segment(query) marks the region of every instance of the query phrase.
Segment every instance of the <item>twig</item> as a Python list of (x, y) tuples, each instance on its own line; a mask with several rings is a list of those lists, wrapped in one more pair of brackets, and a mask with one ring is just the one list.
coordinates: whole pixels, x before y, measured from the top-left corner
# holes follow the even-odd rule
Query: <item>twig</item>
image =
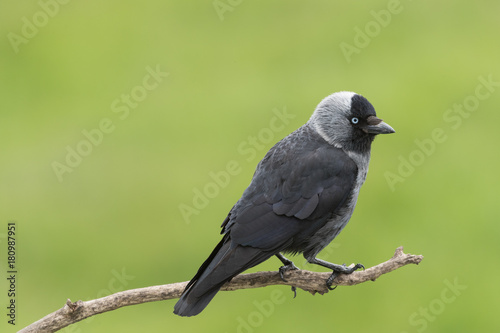
[[(52, 313), (24, 328), (19, 331), (23, 333), (30, 332), (55, 332), (69, 325), (95, 315), (120, 308), (125, 306), (157, 301), (179, 298), (188, 282), (176, 283), (122, 291), (108, 296), (93, 300), (72, 302), (68, 299), (64, 307)], [(286, 282), (280, 278), (278, 271), (270, 272), (261, 272), (238, 275), (220, 289), (226, 291), (263, 287), (271, 285), (286, 285), (298, 287), (313, 294), (318, 293), (323, 294), (328, 292), (325, 281), (331, 274), (330, 272), (322, 273), (300, 270), (286, 272)], [(357, 271), (349, 275), (340, 274), (334, 281), (334, 285), (347, 286), (354, 285), (368, 281), (374, 281), (380, 276), (408, 264), (419, 264), (424, 256), (403, 253), (403, 247), (399, 247), (392, 258), (387, 261), (362, 271)]]

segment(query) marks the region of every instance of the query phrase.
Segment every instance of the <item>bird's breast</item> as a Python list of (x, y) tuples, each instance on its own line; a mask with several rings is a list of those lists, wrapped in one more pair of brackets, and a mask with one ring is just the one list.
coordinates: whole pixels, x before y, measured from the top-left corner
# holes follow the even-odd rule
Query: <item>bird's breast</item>
[(325, 225), (312, 235), (308, 243), (309, 246), (305, 249), (304, 254), (305, 258), (314, 257), (334, 239), (339, 234), (349, 221), (353, 213), (361, 187), (366, 179), (369, 164), (370, 154), (360, 154), (351, 152), (347, 152), (350, 158), (356, 163), (358, 170), (355, 182), (352, 188), (347, 201), (342, 207), (337, 208), (337, 210), (325, 224)]

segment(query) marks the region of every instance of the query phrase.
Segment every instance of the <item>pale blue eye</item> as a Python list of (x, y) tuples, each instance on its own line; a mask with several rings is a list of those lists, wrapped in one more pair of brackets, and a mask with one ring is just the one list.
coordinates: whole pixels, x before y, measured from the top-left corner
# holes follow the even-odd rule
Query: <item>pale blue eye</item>
[(351, 120), (351, 121), (353, 124), (357, 124), (359, 121), (360, 120), (356, 117), (353, 117)]

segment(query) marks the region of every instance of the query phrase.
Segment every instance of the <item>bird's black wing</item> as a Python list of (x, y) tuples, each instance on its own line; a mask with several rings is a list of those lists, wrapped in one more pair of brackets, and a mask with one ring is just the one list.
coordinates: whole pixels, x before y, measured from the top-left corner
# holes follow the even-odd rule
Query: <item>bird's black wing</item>
[(223, 225), (223, 233), (229, 233), (233, 244), (258, 248), (265, 251), (300, 251), (301, 242), (318, 230), (343, 206), (352, 191), (357, 175), (357, 166), (345, 152), (326, 143), (322, 138), (314, 137), (300, 141), (292, 139), (282, 141), (272, 148), (260, 163), (249, 186), (232, 210)]

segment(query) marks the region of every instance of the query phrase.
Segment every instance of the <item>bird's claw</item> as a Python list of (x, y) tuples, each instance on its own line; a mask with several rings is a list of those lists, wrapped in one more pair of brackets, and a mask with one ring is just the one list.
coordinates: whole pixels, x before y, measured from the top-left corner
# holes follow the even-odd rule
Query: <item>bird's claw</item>
[(338, 287), (336, 286), (332, 288), (332, 285), (335, 278), (341, 274), (339, 273), (346, 274), (350, 274), (357, 270), (361, 268), (365, 271), (365, 266), (359, 263), (352, 267), (348, 267), (344, 264), (342, 265), (342, 269), (334, 270), (330, 276), (326, 281), (327, 288), (330, 290), (334, 290)]
[(337, 288), (337, 284), (334, 288), (333, 286), (332, 288), (333, 280), (340, 274), (336, 272), (334, 270), (328, 279), (327, 278), (326, 285), (329, 290), (334, 290)]
[(282, 281), (287, 282), (287, 281), (284, 277), (284, 273), (290, 270), (298, 270), (298, 268), (292, 263), (294, 262), (290, 262), (289, 264), (282, 266), (279, 269), (280, 279), (281, 277)]
[[(289, 262), (285, 265), (280, 267), (279, 269), (280, 279), (281, 277), (282, 281), (287, 282), (287, 281), (284, 277), (284, 273), (290, 270), (298, 270), (298, 269), (291, 261), (287, 261)], [(294, 297), (292, 298), (295, 298), (297, 294), (295, 286), (291, 286), (291, 289), (294, 294)]]
[(351, 268), (347, 268), (348, 271), (344, 273), (346, 274), (350, 274), (355, 271), (361, 268), (364, 270), (365, 270), (365, 268), (363, 264), (357, 263), (356, 265)]

